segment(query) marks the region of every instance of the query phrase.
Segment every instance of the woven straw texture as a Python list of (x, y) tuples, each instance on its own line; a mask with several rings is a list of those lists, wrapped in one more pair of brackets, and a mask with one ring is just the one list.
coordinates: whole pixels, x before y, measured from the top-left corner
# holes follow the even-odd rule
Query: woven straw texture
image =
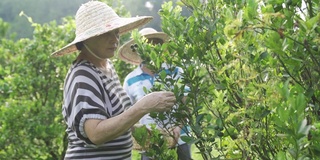
[(77, 51), (75, 44), (96, 36), (98, 36), (113, 30), (118, 29), (120, 35), (142, 26), (150, 21), (153, 18), (150, 16), (143, 16), (139, 17), (123, 18), (118, 16), (113, 9), (104, 3), (97, 1), (90, 1), (82, 5), (78, 10), (75, 17), (76, 27), (76, 36), (74, 40), (70, 43), (64, 47), (50, 55), (55, 56), (60, 56), (71, 53)]
[[(121, 46), (118, 52), (118, 57), (122, 60), (128, 63), (135, 65), (139, 65), (143, 60), (142, 60), (137, 52), (133, 52), (131, 48), (130, 47), (133, 43), (134, 45), (134, 41), (132, 38), (131, 40), (127, 42)], [(139, 33), (140, 35), (146, 37), (144, 38), (150, 39), (155, 38), (163, 40), (164, 42), (168, 40), (169, 37), (163, 32), (157, 32), (155, 29), (151, 28), (145, 28), (139, 31)]]

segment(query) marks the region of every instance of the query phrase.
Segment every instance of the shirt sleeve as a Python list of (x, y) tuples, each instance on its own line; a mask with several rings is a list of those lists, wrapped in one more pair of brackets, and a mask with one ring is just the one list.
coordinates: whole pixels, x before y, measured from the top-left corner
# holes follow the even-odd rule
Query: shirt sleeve
[(84, 124), (87, 119), (105, 119), (109, 117), (104, 105), (106, 100), (107, 96), (104, 96), (103, 87), (98, 75), (93, 72), (90, 72), (90, 70), (77, 70), (73, 75), (71, 80), (70, 78), (70, 85), (65, 87), (67, 91), (65, 98), (66, 98), (65, 102), (65, 106), (67, 106), (68, 120), (67, 124), (75, 133), (78, 138), (83, 140), (89, 144), (93, 144), (88, 138), (84, 130)]

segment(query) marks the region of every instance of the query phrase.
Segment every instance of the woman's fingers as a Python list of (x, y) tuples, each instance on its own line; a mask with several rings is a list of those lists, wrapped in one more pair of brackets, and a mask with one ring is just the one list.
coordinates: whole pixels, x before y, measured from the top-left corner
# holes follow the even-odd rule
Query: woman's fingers
[[(173, 92), (165, 91), (160, 91), (158, 92), (153, 92), (148, 95), (145, 97), (148, 102), (149, 100), (148, 106), (151, 111), (160, 111), (158, 112), (168, 111), (173, 107), (176, 102), (176, 100), (175, 96)], [(155, 105), (152, 105), (153, 104)]]

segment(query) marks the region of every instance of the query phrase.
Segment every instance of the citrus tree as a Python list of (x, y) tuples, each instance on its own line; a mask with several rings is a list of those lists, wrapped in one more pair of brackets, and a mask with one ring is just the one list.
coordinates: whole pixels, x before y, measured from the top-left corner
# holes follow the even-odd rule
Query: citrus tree
[[(32, 40), (27, 38), (14, 41), (14, 35), (7, 35), (10, 24), (0, 21), (0, 35), (1, 39), (0, 48), (0, 143), (0, 159), (63, 159), (67, 144), (67, 139), (65, 131), (66, 127), (62, 117), (61, 110), (63, 94), (62, 88), (65, 76), (70, 65), (75, 58), (76, 54), (56, 58), (50, 57), (51, 53), (57, 50), (73, 40), (75, 31), (75, 23), (72, 17), (67, 17), (63, 19), (63, 23), (59, 25), (54, 21), (49, 23), (43, 24), (34, 23), (31, 18), (24, 14), (20, 15), (25, 17), (34, 29)], [(119, 15), (128, 16), (128, 15), (118, 1), (104, 1), (111, 6), (120, 6), (115, 8)], [(121, 65), (121, 75), (127, 74), (129, 71), (124, 69), (131, 66), (123, 65), (120, 62), (116, 63), (117, 71)], [(123, 37), (129, 39), (129, 34)], [(11, 39), (4, 37), (12, 37)]]
[(15, 41), (8, 39), (2, 39), (1, 46), (1, 59), (5, 60), (1, 65), (0, 71), (2, 76), (0, 81), (1, 99), (0, 103), (1, 115), (0, 121), (1, 125), (0, 132), (1, 132), (0, 145), (1, 150), (0, 155), (1, 159), (60, 159), (64, 149), (66, 142), (64, 131), (65, 127), (62, 122), (61, 111), (62, 97), (61, 88), (68, 63), (71, 58), (54, 59), (50, 58), (50, 52), (58, 48), (58, 44), (62, 45), (66, 41), (71, 41), (74, 25), (69, 21), (72, 19), (65, 19), (65, 24), (59, 27), (53, 22), (49, 24), (41, 25), (33, 23), (35, 31), (32, 39), (22, 39)]
[[(145, 43), (136, 37), (138, 53), (150, 62), (154, 69), (158, 71), (162, 61), (184, 69), (184, 78), (179, 82), (174, 82), (160, 73), (158, 81), (163, 84), (156, 89), (161, 90), (165, 89), (174, 91), (178, 98), (183, 91), (184, 86), (189, 86), (191, 90), (185, 103), (180, 103), (175, 116), (179, 122), (190, 125), (192, 130), (187, 137), (181, 137), (187, 142), (196, 146), (204, 159), (317, 159), (320, 155), (319, 141), (320, 63), (319, 41), (320, 27), (319, 0), (308, 1), (288, 0), (237, 0), (233, 1), (211, 0), (180, 0), (179, 5), (187, 7), (192, 15), (187, 17), (182, 15), (180, 6), (175, 7), (171, 2), (165, 3), (159, 13), (162, 19), (162, 30), (170, 36), (170, 41), (162, 46), (153, 46)], [(156, 115), (157, 119), (161, 120), (162, 115)], [(176, 86), (168, 88), (168, 84)]]
[[(233, 1), (211, 0), (181, 0), (177, 6), (169, 2), (164, 4), (159, 12), (162, 19), (162, 30), (170, 36), (170, 41), (161, 46), (151, 46), (136, 36), (137, 50), (157, 71), (163, 61), (183, 68), (185, 77), (178, 82), (167, 79), (165, 73), (160, 72), (158, 81), (160, 85), (155, 87), (156, 90), (172, 90), (177, 96), (179, 104), (174, 115), (178, 122), (189, 125), (192, 131), (183, 140), (195, 145), (204, 159), (318, 159), (320, 155), (319, 104), (320, 91), (319, 76), (320, 69), (319, 38), (319, 0), (237, 0)], [(64, 77), (76, 54), (53, 59), (50, 54), (73, 40), (75, 26), (72, 18), (64, 18), (62, 26), (53, 22), (41, 25), (32, 22), (31, 18), (26, 16), (35, 30), (32, 39), (13, 40), (15, 35), (7, 35), (8, 24), (0, 20), (0, 94), (0, 159), (62, 159), (67, 143), (64, 124), (61, 113), (62, 95), (62, 88)], [(173, 158), (174, 152), (167, 150), (166, 143), (157, 132), (151, 139), (155, 142), (147, 152), (160, 159)], [(112, 59), (122, 80), (132, 67), (120, 61)], [(115, 10), (121, 15), (129, 16), (117, 1), (105, 1), (109, 4), (120, 6)], [(186, 101), (182, 102), (181, 94), (186, 85), (191, 88)], [(181, 14), (181, 6), (187, 7), (190, 13), (188, 17)], [(162, 115), (153, 115), (161, 121)], [(123, 39), (128, 39), (130, 35), (125, 35)]]

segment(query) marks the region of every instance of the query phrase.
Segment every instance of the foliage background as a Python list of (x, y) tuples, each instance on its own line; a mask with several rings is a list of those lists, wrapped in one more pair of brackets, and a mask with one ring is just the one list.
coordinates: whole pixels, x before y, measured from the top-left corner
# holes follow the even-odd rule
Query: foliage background
[(51, 21), (56, 20), (58, 24), (62, 24), (62, 18), (67, 16), (74, 15), (77, 10), (81, 4), (89, 0), (75, 0), (71, 1), (59, 0), (51, 1), (53, 0), (40, 0), (42, 1), (34, 0), (22, 0), (24, 1), (16, 0), (2, 0), (0, 3), (0, 17), (6, 22), (10, 23), (10, 28), (7, 34), (16, 33), (16, 39), (23, 38), (32, 38), (34, 28), (30, 24), (26, 18), (18, 16), (21, 11), (33, 18), (34, 22), (41, 24), (50, 22)]
[[(163, 4), (158, 12), (161, 18), (161, 29), (171, 37), (170, 41), (162, 46), (151, 46), (136, 38), (140, 53), (146, 53), (155, 69), (159, 68), (160, 62), (164, 61), (184, 68), (184, 78), (180, 83), (172, 82), (176, 87), (171, 89), (178, 95), (186, 84), (191, 88), (187, 103), (179, 105), (176, 117), (182, 121), (187, 117), (192, 131), (185, 140), (195, 145), (202, 159), (319, 159), (320, 153), (319, 141), (320, 133), (319, 129), (320, 65), (319, 45), (320, 41), (320, 24), (319, 0), (238, 0), (234, 1), (224, 0), (182, 0), (176, 3), (169, 2)], [(21, 38), (13, 34), (9, 23), (0, 20), (0, 95), (0, 159), (62, 159), (66, 145), (65, 127), (61, 117), (62, 85), (66, 72), (75, 55), (71, 55), (59, 58), (49, 58), (50, 54), (74, 39), (74, 21), (69, 17), (43, 24), (35, 23), (29, 18), (30, 14), (25, 11), (28, 20), (34, 30), (31, 37)], [(122, 79), (133, 67), (113, 58), (119, 75)], [(128, 16), (121, 1), (104, 1), (115, 7), (119, 15)], [(149, 152), (165, 159), (165, 147), (153, 146)], [(161, 89), (168, 81), (163, 78), (158, 81), (162, 84), (156, 89)], [(122, 37), (121, 44), (129, 38), (130, 33)], [(3, 0), (1, 6), (9, 4), (7, 0)], [(184, 15), (182, 7), (186, 8), (188, 13)], [(16, 7), (27, 4), (17, 3)], [(139, 9), (138, 5), (130, 5)], [(13, 9), (4, 13), (10, 13)]]
[[(77, 10), (82, 3), (89, 1), (90, 0), (74, 0), (70, 1), (60, 0), (22, 0), (0, 0), (0, 16), (3, 21), (10, 23), (10, 26), (8, 31), (7, 36), (15, 33), (15, 40), (22, 38), (32, 38), (33, 33), (34, 29), (26, 18), (19, 16), (20, 13), (23, 12), (27, 15), (32, 18), (35, 23), (43, 24), (52, 21), (56, 21), (59, 26), (62, 22), (63, 17), (70, 16), (74, 16)], [(134, 1), (121, 1), (122, 7), (128, 11), (132, 16), (141, 15), (149, 15), (154, 17), (153, 21), (145, 26), (156, 28), (154, 29), (161, 30), (160, 24), (161, 22), (159, 14), (156, 12), (161, 8), (161, 4), (168, 0), (136, 0)], [(146, 3), (147, 4), (151, 5), (151, 8), (146, 7)], [(185, 14), (188, 14), (187, 10), (182, 12)], [(120, 1), (115, 1), (114, 4), (115, 5)]]

